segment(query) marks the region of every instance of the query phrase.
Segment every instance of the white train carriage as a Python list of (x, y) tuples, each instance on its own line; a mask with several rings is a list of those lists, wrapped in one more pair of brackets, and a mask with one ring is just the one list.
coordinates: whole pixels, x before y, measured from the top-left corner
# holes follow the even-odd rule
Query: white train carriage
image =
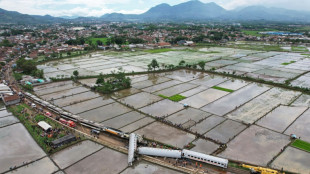
[(176, 150), (162, 149), (158, 148), (144, 147), (139, 147), (138, 150), (138, 154), (145, 155), (153, 156), (164, 157), (175, 158), (179, 158), (183, 157), (181, 155), (181, 150)]
[(221, 158), (204, 154), (184, 149), (182, 151), (182, 157), (185, 158), (191, 159), (196, 161), (200, 161), (206, 163), (217, 166), (224, 168), (227, 168), (228, 164), (228, 160), (226, 159)]
[(134, 160), (136, 150), (137, 148), (137, 138), (135, 134), (133, 133), (131, 133), (130, 136), (129, 140), (128, 155), (128, 165), (131, 166), (132, 166), (133, 163), (135, 159)]

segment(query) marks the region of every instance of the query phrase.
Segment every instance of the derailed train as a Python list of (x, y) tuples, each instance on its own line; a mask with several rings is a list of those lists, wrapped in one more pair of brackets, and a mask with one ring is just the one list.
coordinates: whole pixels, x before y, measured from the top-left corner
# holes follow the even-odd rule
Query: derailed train
[[(104, 126), (104, 125), (91, 121), (85, 119), (77, 115), (64, 111), (60, 108), (49, 103), (50, 102), (45, 101), (30, 93), (26, 92), (25, 94), (24, 92), (25, 97), (29, 99), (34, 102), (34, 103), (46, 108), (65, 119), (70, 120), (71, 120), (91, 129), (98, 130), (96, 131), (102, 132), (106, 132), (125, 139), (129, 139), (129, 134), (113, 128)], [(137, 137), (139, 143), (140, 142), (141, 142), (142, 137), (140, 136)]]
[[(137, 142), (142, 143), (143, 139), (140, 135), (136, 134), (130, 136), (136, 140), (131, 142), (130, 149), (130, 154), (128, 157), (129, 166), (130, 164), (131, 166), (134, 160), (134, 155), (135, 151), (142, 155), (159, 156), (163, 157), (178, 158), (185, 158), (206, 163), (224, 168), (227, 168), (228, 164), (228, 160), (196, 152), (188, 150), (182, 149), (184, 150), (173, 150), (153, 148), (145, 147), (141, 147), (137, 148)], [(59, 115), (63, 118), (77, 122), (82, 125), (89, 128), (102, 132), (106, 132), (117, 136), (125, 139), (129, 139), (130, 135), (114, 128), (106, 127), (104, 125), (91, 121), (84, 119), (77, 115), (72, 114), (64, 111), (60, 108), (53, 105), (48, 102), (43, 100), (32, 94), (27, 92), (23, 95), (35, 103), (44, 107), (50, 110)]]
[(226, 159), (221, 158), (193, 151), (184, 149), (182, 150), (173, 150), (156, 148), (144, 147), (139, 147), (137, 150), (138, 154), (145, 155), (162, 157), (177, 158), (177, 159), (184, 158), (193, 160), (198, 161), (209, 164), (224, 168), (227, 168), (228, 164), (228, 160)]

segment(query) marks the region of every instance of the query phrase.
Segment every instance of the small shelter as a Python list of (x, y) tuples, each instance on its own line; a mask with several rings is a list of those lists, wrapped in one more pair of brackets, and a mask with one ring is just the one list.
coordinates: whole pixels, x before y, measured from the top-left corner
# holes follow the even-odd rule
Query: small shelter
[(44, 121), (40, 121), (39, 123), (38, 121), (38, 126), (39, 126), (46, 132), (50, 132), (52, 130), (52, 126), (47, 123)]

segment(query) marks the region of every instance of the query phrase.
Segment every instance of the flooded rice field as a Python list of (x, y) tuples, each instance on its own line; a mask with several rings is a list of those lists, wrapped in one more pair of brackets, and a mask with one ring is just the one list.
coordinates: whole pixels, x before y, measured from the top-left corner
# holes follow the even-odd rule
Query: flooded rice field
[(238, 134), (246, 128), (246, 126), (238, 122), (230, 120), (225, 120), (224, 122), (217, 126), (216, 127), (205, 134), (207, 137), (225, 144), (235, 137)]
[(138, 163), (138, 164), (128, 168), (119, 174), (144, 174), (148, 173), (153, 174), (177, 174), (181, 173), (170, 169), (169, 169), (150, 163), (143, 161), (142, 161)]
[(104, 170), (104, 173), (111, 174), (119, 173), (124, 170), (127, 166), (127, 154), (125, 154), (106, 148), (104, 148), (99, 151), (87, 157), (80, 161), (65, 169), (66, 174), (85, 174), (83, 173), (101, 174)]
[(238, 161), (242, 161), (262, 166), (266, 166), (269, 161), (275, 156), (282, 151), (280, 150), (285, 147), (290, 141), (289, 136), (274, 132), (270, 130), (256, 126), (257, 125), (253, 125), (249, 128), (248, 128), (227, 144), (227, 149), (219, 155), (229, 159), (233, 159)]
[(192, 120), (193, 121), (196, 123), (197, 123), (201, 120), (202, 120), (211, 115), (212, 114), (193, 108), (187, 108), (171, 115), (166, 119), (171, 122), (178, 125), (180, 124), (182, 125), (188, 121)]
[(275, 131), (280, 132), (282, 133), (289, 125), (307, 109), (307, 107), (294, 107), (284, 106), (280, 106), (278, 107), (259, 120), (256, 124), (266, 128), (268, 128)]
[(294, 106), (303, 106), (310, 107), (310, 95), (307, 95), (303, 94), (295, 100), (291, 105)]
[(251, 84), (222, 98), (205, 106), (201, 108), (203, 110), (217, 115), (222, 116), (228, 113), (247, 102), (259, 95), (270, 89), (270, 88), (264, 85)]
[(29, 173), (34, 174), (38, 174), (47, 173), (45, 174), (53, 173), (57, 171), (58, 171), (58, 167), (47, 157), (44, 157), (44, 158), (22, 167), (11, 171), (5, 174), (25, 174)]
[[(219, 155), (229, 159), (244, 161), (253, 164), (265, 166), (280, 153), (282, 148), (290, 143), (289, 135), (293, 133), (303, 140), (310, 141), (308, 126), (310, 120), (309, 116), (310, 96), (305, 94), (280, 88), (209, 74), (185, 70), (171, 72), (145, 75), (138, 75), (131, 77), (133, 87), (115, 92), (110, 95), (103, 95), (93, 92), (87, 87), (83, 87), (70, 81), (45, 84), (35, 87), (35, 94), (51, 103), (60, 106), (65, 110), (78, 115), (85, 119), (93, 121), (127, 132), (135, 132), (149, 139), (179, 147), (185, 146), (192, 142), (194, 146), (192, 150), (208, 154), (214, 153), (221, 144), (227, 144), (227, 148)], [(107, 160), (101, 156), (106, 153), (110, 155), (114, 152), (103, 152), (106, 148), (100, 148), (96, 151), (78, 154), (85, 157), (75, 161), (78, 157), (68, 155), (56, 163), (68, 173), (78, 173), (83, 170), (78, 165), (84, 166), (95, 173), (99, 172), (102, 167), (96, 159)], [(287, 69), (281, 70), (282, 66), (273, 66), (277, 63), (268, 65), (264, 63), (236, 63), (232, 61), (216, 61), (217, 64), (227, 64), (227, 66), (237, 66), (252, 70), (253, 75), (258, 71), (275, 75), (280, 71), (296, 75), (304, 71), (296, 69)], [(10, 120), (10, 113), (0, 110), (0, 125), (15, 124), (15, 120)], [(127, 165), (107, 167), (109, 172), (132, 172), (136, 168), (127, 168)], [(159, 94), (170, 96), (177, 94), (184, 95), (186, 99), (176, 102), (161, 98)], [(137, 167), (137, 172), (148, 170), (153, 171), (163, 171), (155, 166), (150, 167), (142, 162), (138, 164), (145, 168)], [(89, 86), (95, 83), (96, 79), (85, 79), (80, 82)], [(268, 77), (286, 79), (294, 76), (278, 75)], [(156, 121), (157, 116), (176, 127)], [(263, 60), (268, 59), (267, 54), (253, 56)], [(232, 92), (211, 88), (215, 86), (233, 90)], [(123, 58), (118, 57), (117, 63), (131, 63), (126, 61), (122, 62)], [(206, 137), (206, 139), (197, 138), (193, 133)], [(86, 163), (93, 160), (97, 162), (93, 164)], [(230, 60), (236, 61), (240, 55)], [(122, 153), (117, 158), (123, 160)], [(183, 131), (183, 129), (188, 129), (190, 133)], [(189, 108), (185, 108), (184, 104), (188, 104)], [(9, 119), (1, 121), (1, 117)], [(125, 163), (128, 156), (125, 155)], [(303, 58), (297, 56), (298, 60)], [(70, 68), (64, 66), (61, 68)]]
[(152, 116), (161, 117), (165, 117), (169, 115), (174, 113), (183, 109), (183, 105), (175, 102), (173, 102), (167, 99), (163, 99), (165, 100), (162, 100), (153, 104), (147, 106), (140, 109), (139, 109), (140, 111)]
[(297, 149), (293, 147), (287, 147), (282, 154), (275, 159), (276, 160), (272, 162), (271, 167), (272, 167), (279, 170), (284, 169), (282, 170), (287, 171), (297, 173), (309, 173), (310, 157), (310, 153)]
[(91, 140), (87, 140), (82, 142), (81, 142), (70, 147), (55, 153), (51, 157), (56, 164), (62, 169), (66, 168), (79, 161), (89, 155), (103, 148), (103, 146), (94, 142), (90, 141)]
[(144, 92), (140, 92), (142, 93), (139, 93), (123, 98), (119, 100), (120, 102), (135, 108), (137, 109), (148, 105), (156, 102), (162, 100), (161, 96), (160, 98), (159, 96)]
[(11, 125), (19, 122), (19, 121), (16, 117), (12, 116), (7, 116), (5, 117), (0, 117), (0, 128), (3, 127)]
[(211, 154), (216, 151), (219, 147), (219, 145), (214, 143), (213, 142), (202, 139), (198, 139), (192, 142), (195, 146), (195, 147), (191, 149), (191, 150), (202, 153), (207, 154)]
[(127, 125), (130, 125), (131, 123), (135, 123), (135, 122), (144, 118), (145, 118), (145, 115), (139, 113), (135, 111), (131, 111), (133, 112), (126, 113), (122, 115), (118, 116), (106, 121), (105, 121), (101, 123), (107, 126), (118, 129)]
[(270, 111), (274, 108), (281, 104), (286, 105), (298, 97), (301, 93), (299, 92), (290, 91), (278, 88), (272, 88), (272, 89), (252, 100), (233, 112), (227, 115), (229, 118), (247, 123), (253, 123), (260, 118)]
[(222, 123), (225, 119), (225, 118), (213, 115), (212, 115), (201, 122), (190, 128), (191, 131), (196, 132), (200, 134), (203, 134), (207, 132), (217, 126), (218, 124)]
[(192, 107), (196, 108), (200, 108), (222, 97), (230, 93), (228, 92), (227, 92), (215, 89), (207, 89), (207, 90), (194, 95), (181, 101), (180, 102), (180, 103), (187, 104)]
[(17, 166), (21, 166), (26, 162), (28, 163), (39, 159), (47, 155), (44, 152), (33, 139), (26, 129), (21, 123), (17, 123), (12, 125), (0, 128), (0, 149), (2, 149), (0, 152), (0, 157), (1, 155), (0, 162), (0, 171), (1, 173), (7, 171), (12, 167)]
[(309, 128), (310, 120), (310, 109), (309, 109), (301, 115), (293, 124), (289, 126), (285, 132), (285, 134), (290, 135), (290, 134), (294, 134), (301, 138), (303, 140), (310, 142), (310, 126)]
[(100, 107), (105, 105), (110, 104), (114, 102), (115, 101), (109, 98), (101, 97), (97, 97), (99, 98), (96, 98), (88, 100), (74, 104), (64, 107), (62, 108), (65, 110), (70, 112), (74, 114), (76, 114), (90, 110)]
[(114, 103), (109, 104), (98, 108), (81, 113), (80, 116), (86, 119), (97, 122), (101, 122), (112, 118), (119, 115), (126, 113), (131, 111), (131, 109), (122, 105), (118, 103), (114, 102)]
[[(86, 55), (58, 61), (49, 62), (38, 66), (38, 68), (43, 70), (47, 78), (54, 77), (52, 78), (71, 77), (73, 70), (78, 70), (81, 76), (100, 74), (98, 73), (108, 74), (112, 71), (122, 67), (125, 72), (138, 72), (147, 71), (147, 66), (151, 61), (152, 59), (156, 59), (160, 66), (168, 65), (170, 64), (177, 65), (182, 60), (189, 64), (196, 63), (200, 61), (207, 61), (206, 67), (207, 69), (216, 68), (216, 71), (234, 73), (267, 80), (283, 83), (287, 80), (298, 76), (310, 69), (310, 61), (307, 56), (300, 53), (274, 52), (267, 52), (250, 50), (246, 50), (230, 48), (214, 48), (208, 48), (192, 49), (189, 51), (182, 49), (176, 49), (172, 51), (152, 54), (143, 51), (129, 52), (117, 52), (109, 51), (92, 53), (92, 56)], [(199, 72), (192, 74), (183, 72), (187, 70), (182, 70), (165, 75), (169, 78), (185, 82), (192, 80), (195, 78), (202, 78), (204, 74)], [(304, 77), (299, 77), (302, 78), (292, 84), (307, 86), (305, 85), (309, 83), (300, 84), (304, 82)]]
[(135, 132), (141, 135), (143, 135), (148, 139), (152, 140), (156, 140), (166, 144), (172, 145), (176, 147), (182, 148), (183, 147), (195, 139), (195, 135), (191, 134), (185, 132), (167, 125), (157, 122), (155, 122), (147, 126), (136, 131)]

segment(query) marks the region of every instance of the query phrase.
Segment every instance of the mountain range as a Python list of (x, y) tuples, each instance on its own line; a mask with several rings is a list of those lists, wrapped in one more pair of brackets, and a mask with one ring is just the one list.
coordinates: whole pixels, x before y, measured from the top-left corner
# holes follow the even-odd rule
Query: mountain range
[(130, 21), (153, 22), (173, 22), (196, 21), (245, 21), (262, 20), (267, 21), (290, 22), (297, 22), (310, 23), (310, 12), (289, 10), (280, 8), (269, 8), (262, 6), (251, 6), (236, 10), (227, 10), (213, 2), (209, 3), (203, 3), (198, 0), (192, 0), (177, 5), (171, 6), (165, 3), (153, 7), (143, 14), (126, 14), (116, 13), (106, 14), (100, 17), (76, 17), (72, 18), (68, 17), (53, 17), (48, 15), (44, 16), (30, 15), (22, 14), (17, 12), (13, 12), (0, 9), (0, 23), (23, 23), (27, 24), (40, 23), (46, 23), (84, 21)]

